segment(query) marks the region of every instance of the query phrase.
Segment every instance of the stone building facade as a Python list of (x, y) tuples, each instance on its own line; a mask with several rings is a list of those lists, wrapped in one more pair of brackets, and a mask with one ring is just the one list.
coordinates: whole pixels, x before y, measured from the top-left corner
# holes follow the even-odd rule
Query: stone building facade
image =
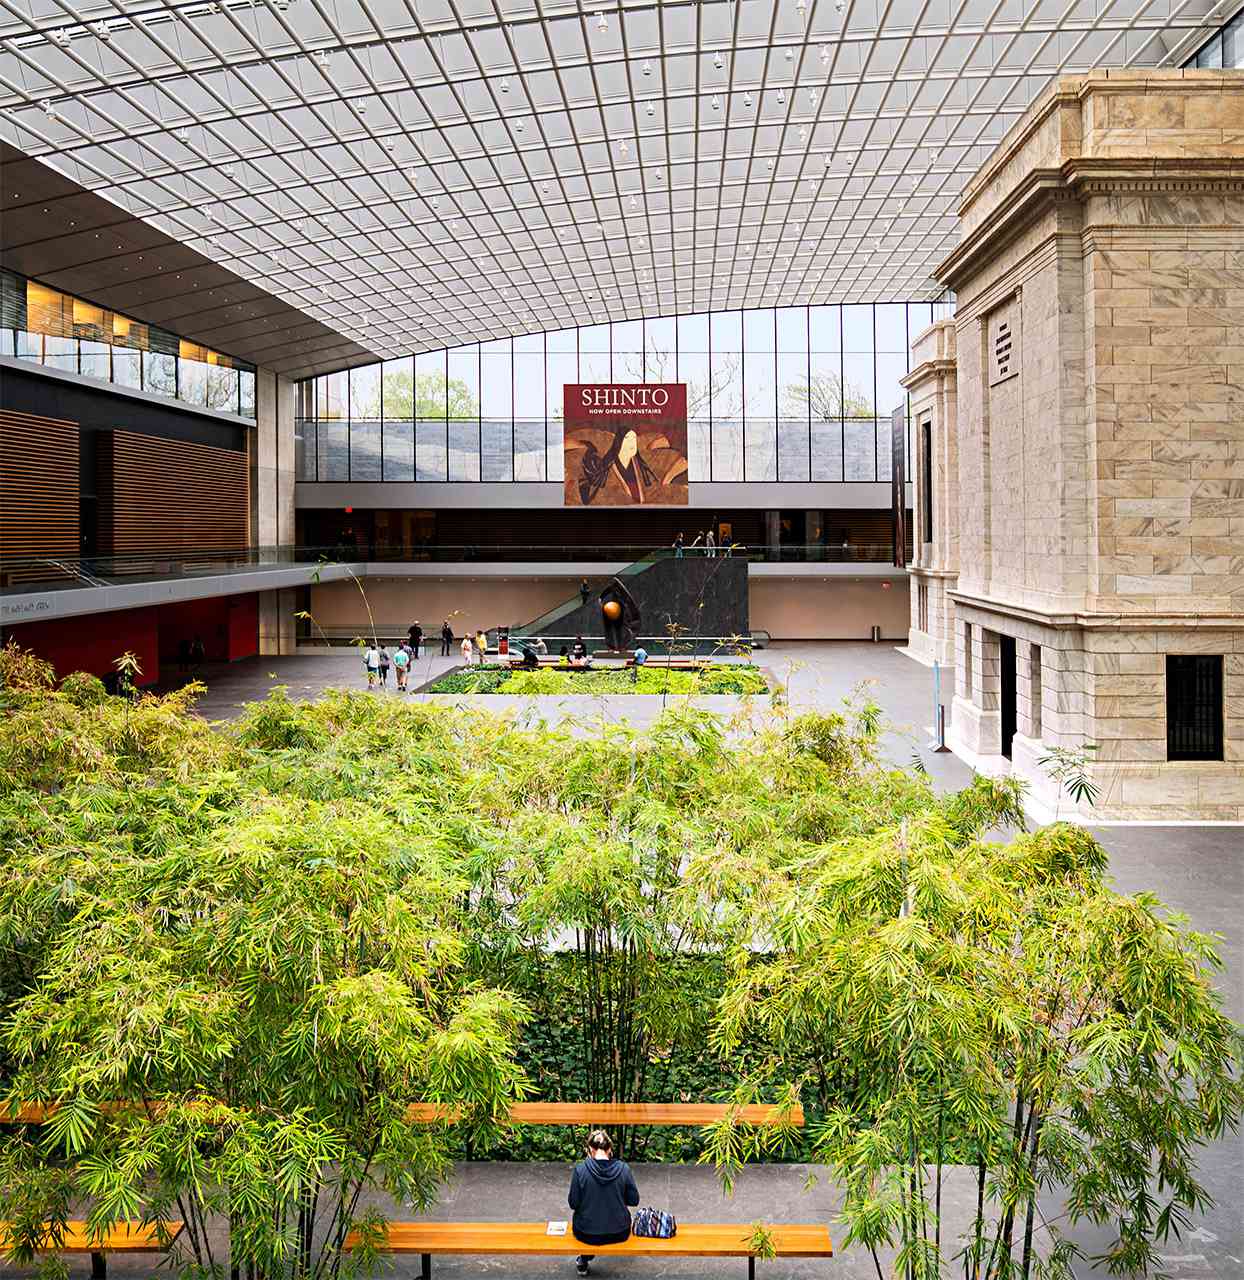
[(913, 585), (944, 584), (946, 610), (936, 589), (927, 594), (927, 627), (913, 631), (913, 649), (950, 654), (943, 632), (952, 632), (957, 670), (951, 743), (967, 758), (1007, 756), (1038, 798), (1072, 812), (1040, 761), (1055, 747), (1095, 745), (1088, 774), (1100, 789), (1095, 817), (1128, 820), (1244, 820), (1244, 72), (1102, 72), (1060, 81), (1027, 112), (964, 191), (961, 243), (937, 274), (958, 296), (953, 345), (937, 325), (914, 344), (920, 361), (908, 379), (917, 447), (917, 530), (920, 522), (921, 413), (928, 415), (933, 441), (934, 540), (917, 551)]

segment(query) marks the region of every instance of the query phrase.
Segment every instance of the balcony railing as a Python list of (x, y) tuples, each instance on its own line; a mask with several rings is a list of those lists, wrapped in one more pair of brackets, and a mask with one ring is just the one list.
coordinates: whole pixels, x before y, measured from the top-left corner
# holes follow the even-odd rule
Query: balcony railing
[[(56, 590), (92, 588), (247, 573), (305, 565), (310, 583), (316, 565), (344, 563), (479, 563), (622, 563), (676, 556), (674, 548), (624, 544), (558, 545), (423, 544), (411, 546), (256, 546), (243, 549), (153, 550), (134, 554), (69, 558), (17, 558), (0, 556), (0, 594), (15, 595)], [(892, 563), (890, 544), (819, 543), (683, 548), (686, 558), (710, 556), (743, 558), (756, 563)]]

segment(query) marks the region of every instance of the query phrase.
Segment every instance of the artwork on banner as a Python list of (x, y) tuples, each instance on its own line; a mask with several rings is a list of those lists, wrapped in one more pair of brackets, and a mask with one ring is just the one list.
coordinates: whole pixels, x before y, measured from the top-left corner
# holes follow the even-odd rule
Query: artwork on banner
[(565, 384), (564, 394), (565, 505), (608, 507), (647, 505), (685, 505), (689, 502), (686, 384), (609, 384)]

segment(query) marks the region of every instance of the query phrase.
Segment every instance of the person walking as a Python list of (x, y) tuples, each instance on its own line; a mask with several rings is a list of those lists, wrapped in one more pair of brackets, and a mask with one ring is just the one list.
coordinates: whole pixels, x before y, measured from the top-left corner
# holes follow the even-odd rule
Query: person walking
[[(639, 1206), (640, 1196), (633, 1174), (626, 1162), (613, 1158), (611, 1138), (606, 1131), (597, 1129), (590, 1134), (585, 1151), (585, 1158), (573, 1167), (567, 1202), (572, 1211), (572, 1232), (576, 1240), (586, 1245), (606, 1245), (624, 1242), (632, 1234), (629, 1207)], [(593, 1255), (584, 1253), (576, 1257), (576, 1271), (579, 1276), (587, 1276)]]
[(684, 558), (684, 535), (680, 531), (676, 536), (673, 545), (674, 557), (679, 559)]
[(411, 652), (406, 644), (398, 647), (393, 656), (393, 663), (395, 671), (396, 684), (398, 691), (403, 692), (407, 691), (407, 681), (411, 656)]
[(420, 654), (419, 652), (423, 637), (423, 631), (420, 623), (417, 619), (408, 630), (408, 641), (411, 647), (414, 660), (418, 660)]
[(587, 578), (582, 578), (579, 590), (582, 606), (586, 607), (588, 603), (591, 594), (591, 590)]
[(387, 680), (391, 664), (391, 656), (385, 646), (381, 645), (379, 652), (379, 664), (378, 668), (379, 676), (379, 682), (381, 687), (387, 687)]
[(480, 665), (483, 665), (486, 659), (488, 644), (486, 634), (481, 628), (476, 633), (475, 641)]
[(441, 632), (441, 656), (446, 657), (450, 656), (454, 639), (454, 635), (449, 620), (447, 619), (443, 621)]
[(374, 644), (369, 644), (364, 654), (364, 663), (367, 674), (368, 689), (376, 687), (379, 676), (379, 669), (380, 663), (379, 648)]
[(472, 637), (469, 632), (462, 638), (460, 649), (463, 662), (468, 666), (472, 665), (473, 657), (474, 645)]
[(715, 558), (716, 554), (716, 539), (712, 528), (711, 527), (706, 531), (705, 538), (706, 557)]

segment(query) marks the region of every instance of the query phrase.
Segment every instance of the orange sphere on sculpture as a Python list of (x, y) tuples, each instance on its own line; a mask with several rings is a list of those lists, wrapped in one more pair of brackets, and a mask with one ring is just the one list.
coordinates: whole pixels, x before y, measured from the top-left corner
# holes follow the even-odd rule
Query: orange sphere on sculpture
[(616, 601), (606, 601), (603, 606), (603, 612), (605, 617), (611, 621), (616, 621), (620, 619), (622, 612), (621, 604)]

